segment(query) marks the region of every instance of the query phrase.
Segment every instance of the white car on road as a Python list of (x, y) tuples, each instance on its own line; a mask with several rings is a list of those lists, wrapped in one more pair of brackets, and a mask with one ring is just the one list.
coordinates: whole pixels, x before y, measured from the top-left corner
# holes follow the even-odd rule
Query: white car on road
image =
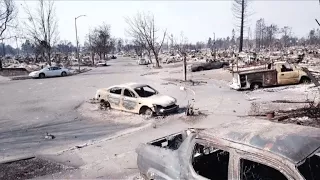
[(95, 98), (100, 102), (104, 103), (111, 108), (134, 113), (143, 114), (148, 115), (146, 116), (151, 116), (155, 114), (164, 114), (171, 113), (177, 111), (179, 107), (176, 103), (178, 101), (174, 98), (166, 95), (161, 95), (158, 91), (146, 84), (132, 83), (125, 84), (117, 85), (106, 88), (98, 89), (96, 93)]
[(38, 71), (31, 72), (29, 75), (30, 77), (37, 78), (53, 77), (58, 76), (66, 76), (71, 74), (71, 71), (70, 73), (69, 69), (64, 68), (60, 67), (48, 67), (44, 68)]
[(99, 60), (96, 64), (96, 66), (107, 66), (107, 61), (103, 60)]

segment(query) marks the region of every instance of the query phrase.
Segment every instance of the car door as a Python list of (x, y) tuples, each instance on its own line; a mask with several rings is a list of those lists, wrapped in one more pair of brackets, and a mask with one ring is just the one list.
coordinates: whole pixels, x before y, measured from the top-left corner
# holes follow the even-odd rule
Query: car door
[(61, 76), (61, 68), (59, 67), (53, 67), (53, 71), (52, 72), (53, 76)]
[(138, 100), (137, 95), (132, 91), (126, 88), (125, 88), (123, 92), (122, 101), (121, 100), (122, 106), (124, 109), (125, 110), (131, 112), (137, 112)]
[(54, 76), (54, 72), (53, 68), (55, 67), (51, 67), (47, 68), (44, 72), (46, 77), (50, 77)]
[(190, 157), (185, 157), (191, 159), (187, 161), (189, 164), (188, 172), (186, 173), (185, 177), (181, 177), (187, 179), (215, 179), (224, 180), (233, 179), (233, 173), (232, 169), (233, 165), (233, 157), (232, 159), (233, 150), (226, 147), (223, 147), (204, 140), (196, 140), (193, 145), (193, 149)]
[(294, 69), (290, 64), (282, 64), (278, 69), (278, 83), (282, 85), (293, 84), (299, 83), (299, 72)]
[(114, 87), (110, 89), (108, 94), (107, 97), (108, 101), (110, 104), (111, 108), (118, 109), (120, 109), (121, 106), (120, 105), (122, 90), (122, 88), (118, 87)]

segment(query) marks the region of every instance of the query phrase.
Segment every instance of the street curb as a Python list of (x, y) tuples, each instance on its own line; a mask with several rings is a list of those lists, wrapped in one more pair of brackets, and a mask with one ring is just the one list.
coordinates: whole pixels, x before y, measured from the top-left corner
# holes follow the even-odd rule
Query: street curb
[(87, 69), (84, 71), (79, 73), (79, 72), (74, 73), (71, 75), (69, 76), (72, 76), (84, 73), (91, 71), (93, 69)]
[(21, 76), (17, 77), (13, 77), (9, 79), (11, 80), (21, 80), (32, 79), (32, 77), (26, 76)]
[(0, 160), (0, 164), (10, 163), (23, 160), (26, 160), (31, 159), (36, 157), (33, 155), (29, 155), (27, 156), (18, 156), (10, 158), (5, 159), (7, 158), (3, 159), (5, 160)]
[(107, 141), (122, 137), (136, 132), (147, 128), (151, 126), (154, 123), (149, 122), (144, 125), (143, 126), (129, 129), (119, 132), (114, 135), (108, 137), (104, 139), (94, 140), (88, 143), (83, 144), (79, 145), (75, 145), (72, 147), (71, 148), (60, 151), (57, 153), (55, 154), (59, 155), (63, 154), (65, 152), (74, 150), (79, 148), (84, 148), (95, 144), (98, 143)]

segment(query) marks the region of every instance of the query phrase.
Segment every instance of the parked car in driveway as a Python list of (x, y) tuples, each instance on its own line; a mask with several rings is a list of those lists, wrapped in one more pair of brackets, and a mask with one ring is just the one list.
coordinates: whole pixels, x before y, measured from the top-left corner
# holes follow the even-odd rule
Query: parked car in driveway
[(155, 114), (165, 114), (174, 112), (178, 110), (178, 105), (176, 105), (177, 100), (174, 98), (166, 95), (162, 95), (156, 90), (150, 86), (146, 84), (132, 83), (128, 83), (126, 84), (122, 84), (100, 89), (97, 90), (95, 97), (98, 101), (102, 102), (114, 109), (116, 109), (140, 114), (144, 114), (148, 116), (151, 116)]
[(190, 66), (189, 67), (192, 72), (199, 71), (215, 69), (223, 68), (224, 67), (229, 66), (229, 63), (228, 62), (216, 61), (207, 61), (209, 62), (205, 62), (193, 64)]
[(48, 67), (44, 68), (38, 71), (34, 71), (29, 74), (30, 77), (37, 78), (53, 77), (58, 76), (66, 76), (71, 74), (71, 71), (70, 73), (69, 69), (64, 68), (60, 67)]
[(264, 120), (243, 120), (225, 124), (218, 127), (209, 129), (190, 129), (155, 140), (139, 146), (136, 150), (137, 154), (137, 162), (138, 168), (143, 178), (148, 179), (216, 179), (223, 180), (227, 179), (232, 180), (300, 180), (304, 179), (309, 180), (320, 179), (320, 131), (318, 128), (306, 127), (297, 125), (276, 123)]
[(107, 61), (105, 60), (99, 60), (96, 64), (96, 66), (107, 66)]

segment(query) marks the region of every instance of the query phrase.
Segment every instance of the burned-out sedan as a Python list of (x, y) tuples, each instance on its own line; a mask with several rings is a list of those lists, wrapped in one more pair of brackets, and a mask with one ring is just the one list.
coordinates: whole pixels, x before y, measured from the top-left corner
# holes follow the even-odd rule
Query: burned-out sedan
[(193, 64), (192, 65), (188, 67), (190, 71), (194, 72), (197, 71), (209, 70), (213, 69), (217, 69), (229, 66), (229, 63), (227, 62), (218, 61), (214, 61), (210, 60), (211, 61), (199, 63)]
[(177, 111), (180, 106), (176, 105), (177, 100), (170, 96), (160, 94), (157, 90), (146, 84), (132, 83), (127, 83), (125, 84), (116, 85), (108, 88), (102, 88), (97, 90), (95, 97), (98, 101), (102, 102), (111, 108), (140, 114), (144, 114), (148, 116), (151, 116), (155, 114), (165, 114), (172, 113)]
[(252, 120), (245, 120), (240, 122), (234, 122), (222, 125), (220, 127), (209, 129), (190, 129), (155, 140), (139, 146), (136, 151), (138, 155), (137, 160), (137, 164), (141, 174), (146, 179), (216, 179), (223, 180), (227, 179), (234, 180), (292, 180), (302, 180), (300, 179), (313, 180), (320, 179), (320, 130), (316, 128), (287, 124), (281, 124), (268, 121)]

